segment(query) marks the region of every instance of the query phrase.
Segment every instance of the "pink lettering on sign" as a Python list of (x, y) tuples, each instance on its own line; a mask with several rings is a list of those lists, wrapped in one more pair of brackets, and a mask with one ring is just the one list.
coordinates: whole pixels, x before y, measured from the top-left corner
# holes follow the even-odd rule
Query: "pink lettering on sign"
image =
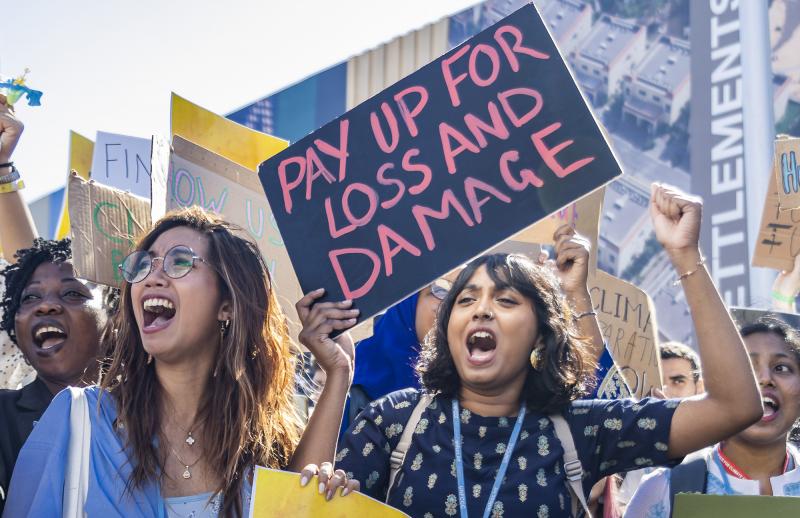
[(381, 207), (384, 209), (388, 209), (396, 205), (404, 195), (405, 191), (405, 185), (401, 180), (394, 178), (386, 178), (385, 174), (387, 170), (394, 169), (394, 163), (384, 163), (378, 170), (376, 177), (377, 182), (381, 185), (390, 186), (394, 185), (397, 189), (395, 196), (388, 200), (381, 201)]
[[(399, 108), (401, 116), (405, 123), (410, 135), (415, 138), (418, 134), (418, 129), (414, 120), (422, 111), (428, 101), (429, 96), (426, 88), (422, 86), (411, 86), (396, 94), (394, 98)], [(404, 99), (411, 94), (416, 94), (420, 97), (413, 109), (409, 109)]]
[[(498, 94), (498, 98), (504, 111), (514, 126), (519, 128), (534, 118), (541, 110), (543, 106), (543, 102), (541, 94), (536, 90), (528, 88), (514, 88), (505, 91)], [(518, 96), (523, 95), (531, 98), (535, 101), (531, 109), (521, 116), (517, 114), (508, 101), (512, 96)]]
[(388, 154), (392, 152), (397, 148), (399, 141), (399, 129), (397, 120), (388, 103), (384, 102), (380, 106), (389, 127), (391, 142), (387, 141), (386, 137), (383, 131), (378, 115), (373, 111), (370, 115), (370, 121), (373, 134), (378, 145), (383, 152)]
[[(377, 230), (378, 236), (380, 241), (384, 264), (385, 274), (388, 277), (393, 274), (393, 257), (402, 251), (406, 251), (412, 255), (417, 257), (421, 256), (421, 250), (412, 244), (388, 226), (384, 224), (379, 224)], [(390, 245), (390, 240), (396, 244), (396, 246)]]
[[(374, 252), (365, 248), (353, 248), (331, 250), (328, 255), (336, 276), (338, 282), (346, 299), (357, 299), (369, 293), (376, 281), (380, 272), (380, 257)], [(359, 254), (368, 257), (372, 263), (373, 267), (372, 271), (368, 279), (359, 287), (355, 289), (351, 289), (342, 269), (339, 258), (344, 255), (352, 255)]]
[(340, 122), (340, 140), (338, 148), (320, 139), (315, 139), (314, 143), (320, 151), (338, 160), (339, 162), (338, 180), (341, 182), (345, 180), (346, 176), (346, 166), (348, 154), (347, 148), (348, 142), (349, 120), (343, 118)]
[(506, 185), (514, 191), (523, 191), (529, 185), (536, 187), (542, 187), (544, 183), (532, 170), (525, 168), (521, 169), (519, 181), (513, 177), (509, 166), (509, 162), (515, 162), (519, 161), (519, 152), (516, 150), (510, 150), (502, 153), (499, 164), (501, 175)]
[(511, 198), (492, 186), (482, 181), (471, 177), (466, 177), (464, 184), (467, 199), (473, 212), (473, 216), (476, 223), (479, 224), (482, 222), (482, 214), (480, 208), (490, 200), (490, 196), (485, 196), (479, 199), (476, 191), (480, 190), (505, 203), (511, 203)]
[[(285, 210), (287, 214), (291, 214), (293, 203), (291, 196), (291, 191), (296, 188), (302, 183), (306, 167), (306, 160), (302, 157), (297, 156), (284, 159), (279, 163), (278, 170), (279, 180), (281, 185)], [(290, 181), (288, 178), (289, 172), (289, 166), (294, 165), (299, 166), (294, 179)]]
[(561, 127), (561, 123), (556, 122), (535, 133), (531, 136), (534, 146), (542, 157), (544, 161), (557, 177), (563, 178), (592, 162), (596, 158), (592, 157), (584, 158), (572, 163), (565, 168), (556, 160), (556, 155), (561, 151), (574, 143), (574, 140), (567, 140), (558, 144), (552, 148), (548, 148), (543, 139), (553, 133)]
[[(439, 130), (442, 149), (449, 174), (454, 174), (457, 169), (455, 163), (455, 157), (465, 151), (469, 151), (473, 153), (477, 153), (481, 150), (477, 145), (472, 142), (460, 132), (448, 124), (443, 122), (439, 124)], [(458, 144), (454, 149), (451, 143), (451, 139), (455, 140)]]
[[(495, 31), (494, 38), (500, 46), (513, 72), (518, 72), (520, 68), (519, 61), (515, 54), (525, 55), (540, 60), (547, 60), (550, 56), (543, 52), (522, 45), (522, 33), (517, 27), (510, 25), (503, 25)], [(509, 45), (504, 36), (508, 34), (514, 38), (514, 45)]]
[(412, 206), (412, 213), (424, 238), (427, 247), (429, 251), (434, 250), (436, 245), (430, 226), (427, 220), (430, 217), (440, 220), (449, 219), (451, 206), (461, 217), (468, 227), (473, 227), (475, 224), (464, 207), (459, 202), (451, 189), (447, 189), (442, 193), (441, 206), (439, 211), (419, 205)]

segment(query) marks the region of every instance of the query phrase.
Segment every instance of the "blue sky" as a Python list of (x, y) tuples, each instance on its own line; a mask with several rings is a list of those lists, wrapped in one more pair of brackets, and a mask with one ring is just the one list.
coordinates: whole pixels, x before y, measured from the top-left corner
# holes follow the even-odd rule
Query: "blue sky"
[(3, 3), (3, 43), (0, 49), (0, 77), (15, 76), (30, 67), (28, 86), (43, 91), (42, 107), (30, 108), (21, 101), (16, 111), (27, 127), (14, 158), (26, 181), (25, 198), (31, 201), (61, 186), (66, 178), (69, 129), (93, 139), (97, 130), (147, 137), (154, 133), (167, 134), (169, 126), (169, 98), (171, 90), (217, 113), (226, 113), (391, 38), (475, 4), (476, 0), (355, 0), (319, 1), (297, 0), (287, 2), (236, 0), (221, 2), (178, 0), (75, 0), (67, 2), (26, 0)]

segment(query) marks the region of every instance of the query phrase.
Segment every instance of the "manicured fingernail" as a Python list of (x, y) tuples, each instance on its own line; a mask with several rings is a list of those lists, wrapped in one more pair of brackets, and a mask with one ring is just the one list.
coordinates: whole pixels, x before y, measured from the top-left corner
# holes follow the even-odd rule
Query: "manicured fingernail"
[(329, 490), (326, 495), (326, 500), (329, 501), (330, 501), (333, 495), (333, 492)]
[(352, 318), (347, 320), (349, 321), (347, 322), (354, 323), (358, 320), (356, 318)]
[(321, 293), (325, 291), (325, 289), (324, 288), (320, 288), (316, 290), (315, 289), (314, 293)]
[(320, 483), (319, 486), (319, 493), (322, 494), (325, 492), (325, 485), (324, 483)]
[(345, 487), (342, 491), (342, 495), (343, 497), (349, 494), (351, 491), (349, 487)]
[(301, 487), (305, 487), (308, 483), (309, 481), (309, 477), (305, 475), (303, 475), (300, 480), (300, 483)]

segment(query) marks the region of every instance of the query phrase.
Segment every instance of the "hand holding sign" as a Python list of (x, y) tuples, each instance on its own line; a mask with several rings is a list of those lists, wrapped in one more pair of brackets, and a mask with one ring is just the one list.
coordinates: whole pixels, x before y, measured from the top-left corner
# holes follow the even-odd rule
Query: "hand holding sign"
[(653, 183), (651, 192), (650, 211), (656, 236), (659, 242), (671, 256), (685, 252), (695, 252), (699, 254), (698, 248), (700, 228), (702, 217), (702, 202), (699, 198), (688, 195), (673, 187), (661, 184)]
[(317, 361), (329, 377), (337, 373), (346, 373), (348, 381), (352, 381), (354, 366), (354, 343), (348, 334), (342, 334), (334, 340), (330, 335), (335, 332), (341, 332), (355, 325), (360, 310), (351, 309), (352, 300), (337, 302), (314, 302), (324, 295), (324, 289), (318, 289), (304, 296), (296, 305), (296, 309), (303, 327), (298, 337), (300, 342), (311, 351)]
[[(23, 123), (15, 117), (13, 105), (9, 104), (5, 95), (0, 94), (0, 163), (4, 163), (8, 162), (17, 144), (24, 129)], [(1, 169), (0, 174), (6, 174)]]

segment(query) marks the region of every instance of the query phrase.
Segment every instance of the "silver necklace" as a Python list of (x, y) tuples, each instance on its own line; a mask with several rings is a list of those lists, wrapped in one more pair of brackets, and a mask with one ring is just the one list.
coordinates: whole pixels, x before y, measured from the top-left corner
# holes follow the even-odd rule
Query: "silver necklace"
[(190, 468), (194, 467), (198, 463), (202, 457), (202, 455), (198, 457), (195, 461), (191, 463), (187, 463), (182, 460), (177, 453), (174, 448), (170, 445), (170, 449), (174, 457), (177, 459), (179, 463), (185, 467), (185, 468), (182, 474), (182, 479), (190, 479), (192, 475), (191, 476)]

